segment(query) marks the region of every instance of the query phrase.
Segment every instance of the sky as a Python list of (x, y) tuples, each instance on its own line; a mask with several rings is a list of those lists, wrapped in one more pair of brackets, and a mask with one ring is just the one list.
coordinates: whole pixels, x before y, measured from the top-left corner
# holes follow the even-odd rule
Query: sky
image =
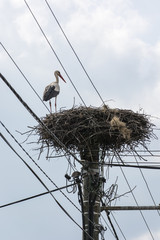
[[(152, 139), (148, 146), (150, 150), (160, 150), (159, 143), (160, 115), (159, 109), (160, 103), (160, 17), (159, 13), (160, 5), (159, 0), (81, 0), (47, 0), (86, 70), (105, 103), (112, 108), (130, 109), (137, 112), (146, 114), (151, 122), (155, 124), (155, 134), (158, 139)], [(21, 71), (41, 98), (45, 87), (54, 80), (54, 71), (59, 70), (67, 83), (60, 82), (61, 92), (58, 98), (57, 109), (70, 109), (74, 105), (83, 105), (82, 98), (86, 106), (102, 107), (102, 102), (76, 58), (44, 0), (27, 1), (48, 39), (52, 49), (41, 32), (23, 0), (0, 0), (0, 41), (12, 57)], [(44, 196), (35, 199), (0, 209), (0, 238), (6, 240), (14, 239), (19, 240), (48, 239), (82, 239), (82, 230), (69, 219), (50, 196)], [(0, 119), (9, 130), (35, 161), (59, 187), (65, 186), (66, 182), (64, 175), (69, 172), (67, 158), (57, 158), (46, 160), (46, 152), (38, 159), (39, 151), (34, 149), (39, 147), (32, 139), (26, 141), (26, 135), (19, 133), (24, 133), (37, 124), (35, 120), (13, 94), (0, 78)], [(0, 137), (0, 150), (1, 154), (0, 163), (0, 189), (1, 193), (0, 204), (1, 205), (47, 191), (35, 177)], [(139, 212), (124, 211), (112, 213), (123, 232), (123, 237), (112, 217), (119, 239), (136, 240), (160, 240), (160, 216), (157, 211), (147, 211), (143, 212), (148, 225), (151, 231), (152, 237)], [(0, 71), (40, 119), (48, 114), (48, 110), (37, 96), (1, 45), (0, 46)], [(130, 184), (131, 188), (135, 188), (134, 193), (140, 206), (153, 206), (153, 202), (139, 169), (125, 168), (124, 172)], [(104, 189), (108, 189), (117, 179), (118, 187), (118, 194), (121, 195), (129, 191), (120, 168), (113, 167), (108, 170), (104, 168), (104, 175), (107, 180)], [(43, 180), (50, 190), (56, 188), (41, 172), (1, 125), (0, 131), (18, 153), (34, 170)], [(160, 204), (160, 193), (157, 185), (160, 180), (159, 170), (142, 170), (156, 205)], [(60, 192), (56, 192), (54, 195), (62, 205), (81, 226), (81, 214)], [(130, 193), (117, 200), (116, 205), (136, 205)], [(68, 193), (64, 190), (65, 194), (80, 208), (78, 201), (77, 194)], [(115, 239), (108, 227), (104, 239)], [(106, 227), (107, 218), (103, 213), (102, 225)], [(159, 161), (158, 157), (149, 157), (148, 161)], [(72, 85), (71, 80), (80, 94), (80, 98)], [(81, 166), (76, 163), (76, 167), (80, 172)], [(53, 48), (59, 58), (59, 62), (54, 54)], [(35, 142), (37, 137), (32, 137)], [(132, 157), (129, 161), (135, 161)]]

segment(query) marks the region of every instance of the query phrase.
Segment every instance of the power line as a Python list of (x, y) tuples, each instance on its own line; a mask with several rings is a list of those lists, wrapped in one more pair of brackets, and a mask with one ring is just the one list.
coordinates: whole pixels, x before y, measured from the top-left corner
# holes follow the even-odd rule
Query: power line
[[(0, 121), (1, 124), (9, 134), (19, 146), (32, 161), (45, 176), (46, 177), (47, 177), (50, 182), (58, 189), (59, 188), (53, 181), (42, 169), (26, 151), (22, 146), (10, 132), (2, 122)], [(75, 208), (82, 214), (83, 214), (81, 210), (69, 199), (71, 198), (68, 198), (66, 194), (60, 189), (59, 190), (62, 194)], [(94, 225), (94, 224), (89, 218), (88, 220)]]
[[(147, 161), (141, 162), (143, 161), (138, 161), (138, 163), (143, 164), (150, 165), (148, 164), (155, 165), (159, 166), (160, 164), (160, 162), (158, 161)], [(132, 161), (125, 161), (126, 164), (131, 164), (129, 163), (134, 164), (136, 164)]]
[[(19, 71), (22, 75), (26, 81), (32, 89), (34, 92), (38, 97), (43, 104), (47, 109), (49, 111), (50, 113), (50, 111), (43, 101), (42, 100), (38, 93), (36, 91), (31, 84), (25, 75), (15, 61), (9, 52), (4, 46), (0, 41), (0, 43), (1, 45), (7, 54), (14, 64)], [(64, 155), (67, 159), (67, 154), (65, 154)], [(68, 155), (72, 155), (73, 156), (70, 152)], [(1, 75), (0, 76), (2, 79)], [(68, 158), (67, 160), (69, 161)]]
[(11, 55), (4, 46), (1, 42), (0, 43), (2, 47), (9, 57), (14, 64), (18, 70), (22, 75), (26, 81), (32, 89), (36, 95), (46, 108), (50, 113), (50, 111), (48, 107), (47, 107), (45, 103), (44, 103), (39, 95), (33, 87), (25, 75), (19, 67)]
[[(145, 164), (146, 165), (150, 165), (150, 164), (154, 166), (155, 164), (155, 166), (159, 166), (160, 164), (160, 162), (158, 161), (154, 162), (156, 161), (147, 161), (143, 162), (141, 161), (137, 161), (138, 163), (144, 165)], [(132, 161), (133, 162), (129, 161), (125, 161), (125, 164), (137, 164), (135, 163)]]
[(15, 150), (3, 135), (1, 132), (0, 135), (1, 137), (4, 141), (10, 148), (23, 162), (28, 168), (35, 176), (48, 191), (49, 191), (49, 190), (40, 178), (34, 171), (23, 159)]
[(50, 194), (54, 200), (55, 200), (58, 205), (63, 211), (76, 225), (83, 230), (82, 228), (71, 216), (63, 207), (57, 200), (53, 195), (48, 188), (40, 178), (33, 170), (26, 162), (15, 150), (7, 140), (2, 134), (1, 132), (0, 135), (5, 142), (10, 148), (22, 161), (27, 167), (34, 175), (45, 188)]
[(126, 167), (135, 168), (142, 169), (140, 168), (147, 169), (151, 169), (160, 170), (160, 167), (150, 166), (143, 166), (137, 165), (139, 166), (134, 165), (130, 165), (124, 164), (125, 165), (120, 164), (108, 163), (103, 163), (104, 167), (106, 164), (106, 166), (115, 167)]
[(45, 192), (38, 194), (36, 194), (36, 195), (21, 199), (22, 200), (19, 200), (12, 202), (2, 205), (0, 205), (0, 208), (8, 207), (9, 206), (19, 203), (30, 200), (36, 198), (49, 194), (60, 190), (64, 189), (68, 187), (74, 186), (76, 183), (74, 183), (60, 188), (56, 188), (56, 189)]
[[(154, 199), (150, 189), (147, 181), (144, 175), (142, 170), (140, 169), (142, 168), (139, 168), (140, 172), (145, 183), (149, 193), (154, 205), (156, 206), (156, 203)], [(135, 156), (135, 158), (136, 162), (139, 167), (139, 164), (136, 158)], [(159, 210), (157, 210), (158, 215), (160, 216)]]
[(115, 238), (115, 236), (113, 231), (103, 216), (101, 212), (101, 217), (107, 226), (107, 227), (110, 231)]
[(39, 28), (43, 35), (50, 47), (52, 51), (56, 57), (59, 63), (63, 69), (69, 80), (77, 93), (82, 102), (83, 102), (84, 106), (86, 106), (86, 105), (84, 101), (76, 87), (68, 74), (60, 59), (54, 49), (46, 35), (43, 30), (35, 16), (31, 9), (26, 1), (27, 0), (24, 0), (25, 3), (31, 14)]
[[(48, 128), (39, 118), (32, 110), (27, 104), (20, 96), (10, 84), (2, 74), (0, 72), (0, 76), (1, 78), (14, 94), (27, 110), (41, 126), (45, 128), (45, 130), (49, 132), (50, 135), (51, 133), (51, 135), (57, 142), (60, 146), (64, 148), (67, 153), (68, 153), (77, 161), (82, 165), (84, 164), (73, 154), (73, 153), (69, 151), (66, 147), (55, 135), (55, 134), (52, 133)], [(76, 206), (72, 201), (72, 204), (81, 212)], [(3, 125), (1, 121), (1, 123), (4, 127), (4, 123)], [(20, 144), (21, 148), (23, 147)], [(65, 194), (62, 191), (63, 195)], [(92, 224), (94, 225), (93, 221)], [(69, 201), (71, 202), (71, 200)]]
[(54, 196), (52, 193), (40, 178), (33, 170), (26, 162), (15, 150), (7, 140), (2, 134), (1, 132), (0, 135), (2, 138), (11, 149), (23, 162), (34, 175), (40, 182), (50, 194), (55, 201), (62, 210), (76, 225), (90, 237), (90, 239), (95, 240), (80, 226), (74, 219), (66, 210), (59, 202)]
[[(24, 0), (25, 3), (30, 12), (37, 24), (40, 30), (45, 38), (51, 49), (54, 54), (59, 62), (61, 66), (65, 72), (72, 85), (76, 91), (84, 105), (86, 106), (84, 107), (87, 107), (79, 92), (78, 91), (73, 82), (69, 76), (62, 63), (59, 58), (50, 42), (47, 37), (39, 23), (32, 11), (27, 2)], [(62, 142), (61, 143), (60, 145), (62, 145), (62, 143), (65, 149), (66, 152), (67, 150), (72, 157), (73, 155), (73, 153), (70, 152)], [(55, 136), (56, 135), (52, 133), (52, 137), (54, 135), (58, 141), (59, 142), (61, 141)], [(24, 75), (18, 66), (17, 66), (19, 70), (20, 70), (23, 75), (24, 77)], [(30, 87), (31, 85), (28, 80), (26, 81), (29, 83)], [(90, 117), (92, 121), (94, 121), (90, 116), (88, 117)], [(81, 165), (82, 163), (82, 161), (81, 163), (78, 159), (77, 162), (78, 160)], [(74, 155), (74, 159), (76, 159), (75, 155)], [(11, 58), (13, 61), (15, 63), (13, 59)], [(32, 88), (33, 90), (33, 87)]]
[(118, 236), (115, 229), (113, 224), (109, 215), (111, 213), (109, 211), (105, 211), (109, 222), (111, 226), (115, 236), (116, 240), (119, 240)]
[[(44, 175), (57, 189), (58, 187), (54, 182), (42, 169), (35, 161), (22, 146), (10, 132), (2, 122), (0, 121), (1, 124), (9, 134), (19, 146), (31, 160), (36, 166)], [(77, 211), (78, 209), (81, 213), (80, 209), (67, 197), (60, 189), (60, 192), (64, 195), (67, 200), (69, 200), (72, 205), (77, 208)]]
[[(142, 154), (139, 156), (144, 157), (160, 157), (159, 153), (158, 156), (157, 154), (155, 155), (151, 155), (143, 154), (145, 155)], [(134, 155), (130, 154), (120, 154), (121, 157), (134, 157)], [(113, 155), (108, 155), (111, 156)]]
[[(137, 160), (136, 156), (135, 155), (134, 153), (133, 155), (136, 161), (137, 165), (138, 166), (132, 166), (134, 165), (130, 166), (132, 165), (127, 165), (127, 167), (135, 167), (139, 168), (141, 175), (144, 181), (148, 191), (152, 200), (154, 205), (156, 206), (156, 204), (150, 189), (146, 179), (145, 178), (145, 177), (141, 168), (150, 169), (160, 169), (160, 167), (146, 166), (140, 166), (138, 161)], [(160, 214), (158, 210), (157, 211), (157, 212), (160, 217)], [(121, 167), (125, 166), (126, 165), (121, 165)]]
[(78, 55), (72, 45), (62, 27), (60, 23), (55, 15), (55, 12), (54, 14), (53, 10), (47, 0), (45, 0), (46, 3), (48, 7), (51, 12), (51, 13), (58, 25), (61, 31), (68, 43), (76, 57), (81, 66), (85, 73), (91, 83), (93, 87), (97, 93), (103, 104), (105, 105), (105, 103), (96, 87), (93, 82), (86, 70), (82, 62), (78, 56)]
[[(120, 165), (120, 169), (127, 184), (129, 188), (133, 198), (137, 206), (139, 206), (135, 196), (132, 191), (131, 187), (127, 179), (121, 166)], [(152, 233), (146, 220), (141, 210), (139, 210), (140, 213), (147, 228), (149, 232), (152, 239), (154, 240), (153, 234)]]
[[(6, 83), (6, 84), (15, 95), (18, 99), (29, 112), (35, 119), (40, 124), (48, 131), (61, 146), (66, 149), (66, 153), (67, 152), (74, 157), (74, 159), (80, 163), (81, 164), (82, 164), (78, 159), (78, 158), (73, 155), (75, 154), (73, 154), (66, 148), (64, 144), (60, 142), (60, 141), (47, 127), (38, 117), (31, 109), (23, 100), (20, 96), (15, 90), (9, 83), (1, 73), (0, 74), (1, 79)], [(72, 203), (79, 211), (80, 211), (73, 202)], [(2, 122), (0, 123), (4, 126), (2, 123)], [(63, 193), (62, 191), (63, 195), (66, 195)], [(69, 201), (71, 202), (71, 200)]]
[(22, 104), (33, 117), (43, 128), (44, 126), (44, 128), (55, 140), (64, 150), (66, 152), (70, 154), (75, 160), (81, 164), (83, 163), (73, 154), (73, 153), (69, 151), (65, 145), (58, 139), (54, 133), (49, 130), (49, 129), (42, 121), (32, 110), (27, 104), (20, 96), (11, 85), (4, 76), (0, 73), (0, 77), (4, 82), (10, 89)]
[(124, 239), (127, 240), (120, 226), (117, 221), (112, 212), (111, 213), (111, 214), (115, 222), (121, 233)]

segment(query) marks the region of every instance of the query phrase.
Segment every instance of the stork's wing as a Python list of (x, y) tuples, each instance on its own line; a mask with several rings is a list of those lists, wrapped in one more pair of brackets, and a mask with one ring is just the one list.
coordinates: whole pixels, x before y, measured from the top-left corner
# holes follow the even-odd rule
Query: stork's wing
[(45, 88), (43, 96), (43, 101), (47, 101), (51, 99), (53, 96), (54, 98), (55, 86), (53, 85), (49, 85)]

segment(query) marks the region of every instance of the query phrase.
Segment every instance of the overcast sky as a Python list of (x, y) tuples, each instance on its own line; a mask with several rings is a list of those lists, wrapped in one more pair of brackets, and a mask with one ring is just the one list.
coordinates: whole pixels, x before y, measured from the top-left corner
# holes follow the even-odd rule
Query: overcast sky
[[(160, 0), (154, 0), (80, 0), (48, 0), (49, 3), (67, 36), (104, 101), (112, 108), (130, 109), (137, 112), (141, 112), (151, 116), (150, 120), (160, 129), (160, 13)], [(54, 80), (54, 71), (59, 70), (67, 83), (60, 82), (61, 92), (58, 98), (58, 109), (63, 108), (68, 109), (72, 107), (74, 103), (78, 105), (83, 104), (63, 69), (63, 66), (77, 89), (86, 105), (98, 107), (102, 106), (102, 102), (87, 77), (68, 44), (44, 0), (27, 1), (62, 64), (58, 61), (49, 45), (36, 24), (24, 1), (20, 0), (0, 0), (0, 41), (12, 57), (35, 90), (42, 97), (45, 86)], [(36, 199), (1, 209), (0, 218), (0, 238), (4, 240), (17, 239), (29, 240), (74, 239), (81, 240), (81, 230), (67, 217), (50, 196), (44, 196)], [(23, 163), (9, 148), (4, 141), (0, 139), (1, 164), (0, 171), (0, 205), (46, 191), (43, 187)], [(160, 240), (160, 217), (156, 211), (147, 211), (144, 215), (153, 236), (149, 232), (139, 212), (114, 212), (115, 217), (123, 232), (124, 238), (113, 220), (119, 239), (136, 240)], [(28, 126), (36, 126), (37, 123), (4, 83), (0, 79), (0, 100), (1, 120), (21, 144), (27, 137), (18, 133), (28, 131)], [(4, 50), (0, 44), (0, 71), (37, 115), (42, 117), (48, 114), (47, 108), (41, 102)], [(23, 146), (55, 183), (60, 187), (66, 184), (64, 176), (67, 170), (68, 164), (65, 158), (46, 160), (44, 152), (38, 161), (38, 151), (33, 150), (38, 145), (23, 143)], [(139, 205), (153, 205), (153, 202), (142, 177), (138, 169), (123, 169), (132, 188), (137, 187), (134, 191)], [(143, 170), (144, 174), (156, 204), (160, 204), (160, 194), (159, 187), (160, 175), (159, 170)], [(108, 176), (105, 168), (105, 176), (107, 180), (106, 189), (118, 179), (118, 195), (130, 191), (119, 168), (111, 168)], [(2, 126), (0, 130), (14, 148), (40, 176), (50, 189), (54, 189), (54, 187), (33, 164)], [(81, 225), (81, 213), (61, 194), (55, 192), (55, 196), (76, 221)], [(116, 205), (136, 205), (130, 193), (117, 201)], [(159, 150), (159, 140), (152, 139), (149, 148)], [(77, 194), (68, 194), (64, 191), (71, 200), (80, 208), (77, 198)], [(105, 239), (115, 239), (109, 229), (105, 233)], [(148, 158), (149, 161), (159, 161), (159, 158)], [(106, 224), (102, 218), (102, 223), (105, 228)], [(159, 131), (155, 130), (155, 134), (159, 136)], [(80, 166), (76, 165), (77, 169), (80, 170)]]

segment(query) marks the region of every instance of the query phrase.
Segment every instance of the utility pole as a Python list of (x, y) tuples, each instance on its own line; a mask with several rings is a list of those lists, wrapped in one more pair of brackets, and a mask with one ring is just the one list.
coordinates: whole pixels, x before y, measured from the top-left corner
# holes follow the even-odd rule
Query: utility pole
[[(100, 204), (100, 194), (102, 183), (102, 176), (100, 176), (99, 157), (99, 150), (98, 146), (97, 146), (92, 143), (92, 148), (87, 149), (87, 148), (81, 153), (81, 157), (82, 161), (85, 160), (85, 163), (82, 169), (82, 173), (83, 193), (83, 199), (84, 217), (84, 221), (85, 231), (83, 234), (83, 240), (92, 240), (90, 239), (98, 240), (100, 231), (99, 219), (101, 211)], [(84, 233), (87, 232), (88, 234)]]

